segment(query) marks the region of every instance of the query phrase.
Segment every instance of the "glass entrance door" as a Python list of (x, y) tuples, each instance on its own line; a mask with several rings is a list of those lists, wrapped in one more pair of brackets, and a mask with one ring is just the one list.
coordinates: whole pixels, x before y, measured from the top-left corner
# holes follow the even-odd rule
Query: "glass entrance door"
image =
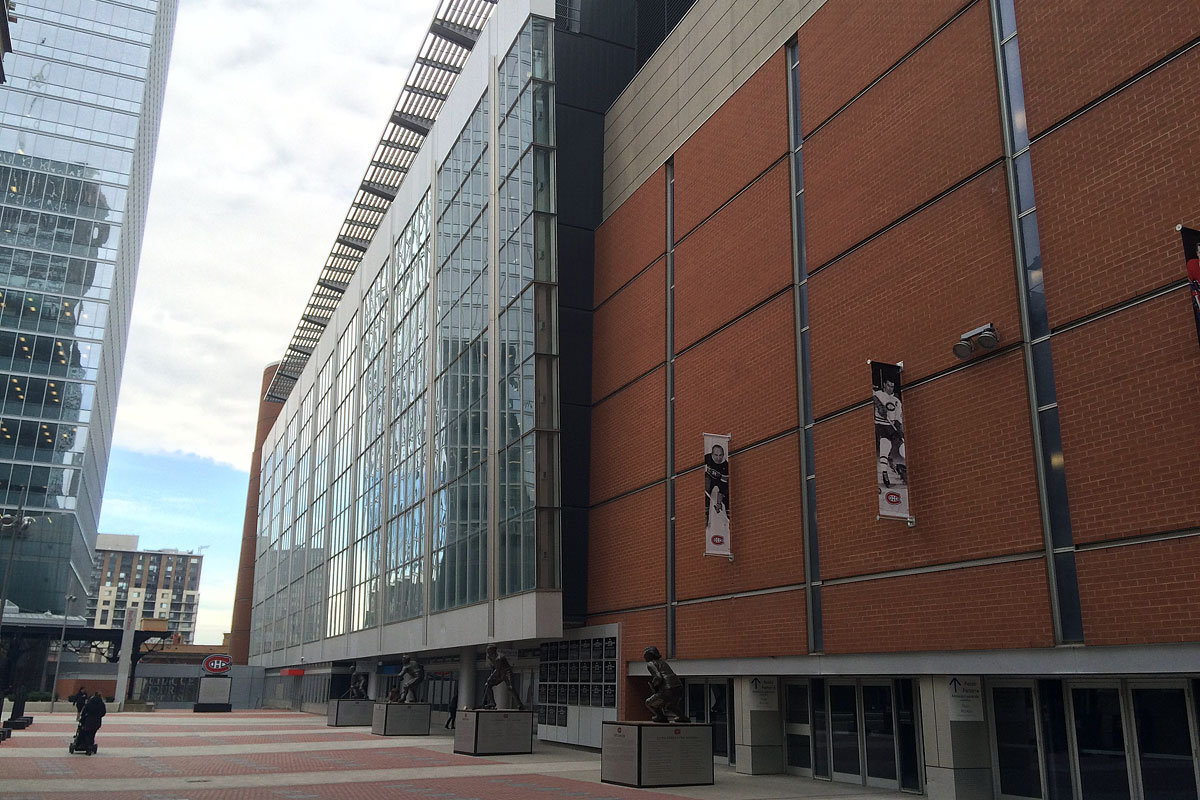
[(1130, 692), (1136, 739), (1138, 772), (1143, 797), (1158, 800), (1197, 800), (1197, 783), (1192, 734), (1188, 710), (1188, 691), (1182, 682), (1176, 685), (1132, 685)]
[(808, 681), (792, 680), (784, 683), (785, 701), (784, 717), (785, 721), (785, 740), (788, 769), (790, 773), (809, 777), (813, 777), (809, 691)]
[(866, 767), (866, 782), (868, 786), (899, 789), (897, 762), (895, 712), (891, 682), (864, 682), (862, 686), (863, 738)]
[(862, 783), (862, 761), (860, 748), (857, 688), (855, 684), (830, 681), (828, 685), (831, 750), (833, 779), (837, 781)]
[(1129, 766), (1126, 754), (1126, 734), (1119, 687), (1115, 685), (1073, 685), (1070, 691), (1076, 746), (1077, 785), (1081, 788), (1081, 795), (1088, 800), (1131, 800), (1132, 795), (1129, 777)]
[(996, 744), (993, 753), (995, 772), (1001, 799), (1008, 800), (1043, 797), (1042, 763), (1040, 754), (1037, 715), (1034, 688), (1030, 681), (1012, 684), (992, 684), (990, 694), (993, 729)]
[(695, 722), (710, 723), (712, 727), (714, 762), (733, 764), (730, 725), (732, 696), (727, 678), (705, 679), (689, 679), (685, 680), (686, 714)]

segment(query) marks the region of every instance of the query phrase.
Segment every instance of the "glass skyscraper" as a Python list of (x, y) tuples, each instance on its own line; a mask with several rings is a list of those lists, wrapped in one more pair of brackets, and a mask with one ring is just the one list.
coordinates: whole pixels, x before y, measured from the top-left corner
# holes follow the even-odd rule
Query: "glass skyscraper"
[[(65, 594), (86, 595), (136, 279), (178, 0), (27, 0), (11, 11), (13, 51), (5, 60), (6, 85), (0, 87), (0, 388), (0, 508), (11, 511), (21, 506), (38, 521), (16, 543), (8, 595), (21, 609), (62, 613)], [(14, 543), (0, 531), (0, 575)]]

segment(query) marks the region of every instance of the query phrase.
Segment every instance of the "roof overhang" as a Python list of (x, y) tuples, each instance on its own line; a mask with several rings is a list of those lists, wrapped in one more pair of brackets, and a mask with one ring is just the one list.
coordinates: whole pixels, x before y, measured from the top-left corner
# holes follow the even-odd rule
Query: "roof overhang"
[(343, 296), (409, 168), (436, 119), (494, 7), (496, 0), (440, 0), (425, 38), (364, 175), (276, 373), (263, 398), (269, 402), (285, 402)]

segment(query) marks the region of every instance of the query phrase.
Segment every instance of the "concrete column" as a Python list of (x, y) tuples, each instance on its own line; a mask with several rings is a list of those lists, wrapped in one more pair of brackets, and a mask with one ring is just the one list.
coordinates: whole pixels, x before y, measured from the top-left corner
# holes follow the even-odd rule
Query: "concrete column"
[(982, 690), (982, 677), (973, 675), (923, 677), (919, 682), (922, 718), (927, 795), (932, 800), (990, 800), (994, 797), (989, 735)]
[(745, 774), (775, 774), (786, 772), (785, 743), (778, 677), (749, 677), (741, 676), (734, 679), (734, 734), (736, 765), (734, 771)]
[(458, 689), (459, 693), (458, 708), (472, 708), (480, 702), (481, 698), (477, 696), (475, 677), (475, 667), (477, 656), (476, 647), (467, 647), (460, 650), (459, 663), (459, 678)]

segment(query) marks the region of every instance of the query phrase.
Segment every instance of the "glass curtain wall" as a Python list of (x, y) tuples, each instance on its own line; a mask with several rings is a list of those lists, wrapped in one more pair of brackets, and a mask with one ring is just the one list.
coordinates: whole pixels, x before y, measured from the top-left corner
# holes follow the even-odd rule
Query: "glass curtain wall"
[(362, 369), (358, 383), (360, 399), (359, 434), (360, 450), (357, 461), (358, 481), (354, 545), (354, 585), (351, 598), (351, 630), (361, 630), (378, 624), (382, 495), (384, 480), (384, 460), (388, 366), (386, 347), (389, 331), (387, 310), (389, 294), (388, 267), (386, 262), (377, 273), (363, 300), (362, 315), (364, 330), (361, 343)]
[(499, 66), (497, 87), (499, 188), (497, 206), (499, 250), (498, 345), (500, 379), (496, 394), (499, 414), (497, 540), (499, 544), (498, 595), (505, 596), (537, 588), (557, 587), (557, 570), (550, 570), (538, 581), (538, 537), (557, 564), (558, 496), (557, 308), (554, 188), (554, 92), (550, 41), (552, 23), (533, 17)]
[[(251, 653), (257, 655), (295, 645), (535, 589), (559, 587), (559, 448), (554, 106), (552, 21), (531, 17), (499, 66), (495, 94), (484, 92), (440, 167), (435, 187), (423, 196), (372, 279), (354, 318), (339, 332), (336, 348), (270, 452), (264, 453), (259, 547)], [(489, 508), (489, 468), (496, 477), (496, 508)], [(497, 568), (496, 584), (489, 587), (489, 558)]]
[(427, 315), (430, 249), (430, 198), (427, 192), (395, 244), (393, 259), (395, 270), (392, 303), (395, 325), (392, 338), (392, 365), (391, 388), (392, 426), (389, 458), (388, 521), (386, 588), (386, 622), (415, 618), (423, 612), (425, 525), (427, 394)]
[(438, 254), (436, 320), (436, 375), (434, 383), (434, 505), (430, 611), (439, 611), (482, 601), (487, 598), (487, 495), (486, 486), (490, 276), (491, 247), (489, 234), (490, 162), (488, 97), (484, 94), (438, 173)]

